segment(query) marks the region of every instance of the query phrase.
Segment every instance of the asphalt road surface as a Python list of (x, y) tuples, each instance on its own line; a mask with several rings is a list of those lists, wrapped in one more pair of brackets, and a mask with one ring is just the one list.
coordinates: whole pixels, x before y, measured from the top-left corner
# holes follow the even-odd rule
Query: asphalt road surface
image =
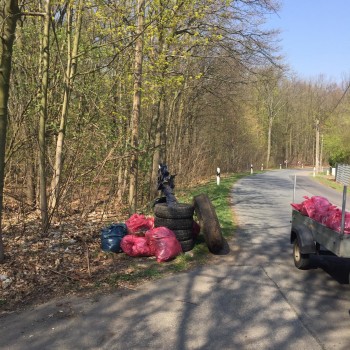
[[(215, 264), (143, 285), (135, 291), (125, 291), (94, 299), (65, 298), (19, 313), (14, 313), (0, 318), (0, 349), (167, 349), (264, 349), (268, 350), (299, 349), (350, 349), (350, 315), (349, 260), (325, 254), (315, 257), (312, 269), (305, 271), (295, 269), (292, 257), (292, 247), (289, 241), (292, 197), (295, 170), (280, 170), (247, 177), (239, 181), (232, 190), (233, 207), (239, 226), (234, 238), (228, 242), (230, 248), (229, 253), (215, 257)], [(305, 172), (299, 170), (297, 177), (296, 202), (300, 202), (304, 195), (325, 195), (335, 204), (342, 196), (331, 191), (332, 199), (322, 186), (316, 186), (305, 177)]]

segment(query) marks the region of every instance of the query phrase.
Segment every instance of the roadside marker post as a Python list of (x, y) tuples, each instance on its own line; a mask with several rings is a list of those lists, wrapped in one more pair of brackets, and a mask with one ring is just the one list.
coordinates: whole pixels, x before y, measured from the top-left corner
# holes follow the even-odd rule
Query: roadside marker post
[(220, 183), (220, 175), (221, 177), (220, 169), (221, 168), (217, 167), (217, 174), (216, 172), (217, 178), (217, 184), (219, 187)]

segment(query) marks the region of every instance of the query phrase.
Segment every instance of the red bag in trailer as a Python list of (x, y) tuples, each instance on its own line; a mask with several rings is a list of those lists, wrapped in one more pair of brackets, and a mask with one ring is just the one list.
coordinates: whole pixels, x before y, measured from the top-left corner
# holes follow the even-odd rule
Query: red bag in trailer
[(313, 217), (315, 213), (315, 205), (311, 198), (304, 196), (305, 200), (301, 203), (301, 208), (300, 210), (301, 214), (306, 216)]
[[(310, 198), (305, 195), (305, 199), (301, 204), (293, 203), (291, 204), (293, 208), (297, 210), (302, 214), (308, 216), (313, 219), (321, 223), (331, 229), (340, 233), (341, 229), (342, 210), (331, 204), (325, 197), (319, 196), (314, 196)], [(345, 211), (345, 217), (344, 234), (350, 234), (350, 213)]]
[[(341, 230), (342, 211), (338, 208), (334, 207), (332, 207), (324, 218), (322, 222), (324, 225), (330, 228), (335, 231), (340, 232)], [(350, 214), (349, 212), (345, 212), (345, 216), (344, 233), (346, 234), (350, 234)]]

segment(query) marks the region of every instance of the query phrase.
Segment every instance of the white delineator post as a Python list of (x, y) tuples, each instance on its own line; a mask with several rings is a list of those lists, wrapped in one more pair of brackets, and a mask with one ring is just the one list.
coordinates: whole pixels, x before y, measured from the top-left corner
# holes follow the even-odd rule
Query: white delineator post
[(220, 174), (221, 176), (220, 172), (220, 168), (218, 166), (217, 169), (217, 175), (216, 173), (217, 177), (217, 185), (220, 185)]

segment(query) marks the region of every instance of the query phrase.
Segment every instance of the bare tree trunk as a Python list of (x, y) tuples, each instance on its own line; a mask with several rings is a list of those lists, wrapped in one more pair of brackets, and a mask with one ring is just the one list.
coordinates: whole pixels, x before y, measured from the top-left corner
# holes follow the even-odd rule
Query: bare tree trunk
[(50, 208), (53, 212), (58, 205), (61, 183), (60, 185), (63, 165), (63, 151), (69, 107), (69, 101), (73, 83), (77, 68), (77, 63), (78, 59), (77, 57), (80, 38), (82, 19), (83, 0), (79, 0), (77, 12), (76, 29), (73, 43), (73, 47), (71, 50), (72, 23), (73, 9), (71, 4), (68, 11), (68, 39), (68, 58), (64, 87), (64, 96), (61, 113), (60, 128), (58, 134), (56, 148), (54, 171), (53, 178), (51, 184), (51, 190), (52, 194)]
[(320, 159), (319, 161), (320, 149), (320, 140), (319, 123), (319, 119), (316, 119), (316, 137), (315, 154), (315, 168), (316, 174), (319, 173), (319, 167)]
[(130, 165), (129, 200), (129, 213), (131, 214), (136, 212), (137, 202), (136, 204), (137, 190), (138, 160), (139, 130), (139, 124), (141, 108), (141, 98), (142, 76), (143, 48), (144, 13), (145, 5), (145, 0), (138, 0), (137, 5), (137, 27), (136, 34), (137, 38), (135, 44), (134, 82), (134, 86), (133, 109), (131, 123), (131, 141), (132, 153)]
[(26, 163), (26, 193), (27, 201), (31, 206), (34, 210), (36, 202), (36, 198), (35, 181), (34, 182), (35, 176), (35, 159), (33, 150), (31, 149), (30, 151), (26, 150), (26, 154), (28, 154), (28, 160)]
[(151, 131), (154, 136), (153, 150), (152, 168), (150, 190), (150, 194), (151, 198), (149, 199), (153, 199), (158, 196), (157, 183), (158, 171), (160, 163), (165, 161), (165, 159), (162, 159), (163, 154), (162, 147), (162, 143), (161, 130), (165, 128), (164, 123), (161, 117), (162, 109), (161, 111), (162, 101), (164, 97), (164, 90), (162, 87), (159, 93), (158, 101), (155, 107), (156, 110), (152, 124), (155, 128), (155, 134)]
[[(154, 141), (154, 150), (153, 155), (152, 166), (150, 194), (151, 198), (149, 199), (157, 197), (158, 192), (157, 187), (157, 182), (158, 172), (160, 161), (160, 153), (161, 137), (159, 127), (160, 129), (160, 124), (159, 115), (156, 120), (155, 126), (156, 130)], [(158, 108), (157, 113), (158, 114), (159, 113), (159, 109)]]
[(323, 138), (323, 134), (322, 133), (321, 138), (320, 154), (319, 165), (320, 163), (320, 170), (322, 173), (323, 169), (323, 142), (324, 142)]
[(267, 168), (269, 167), (269, 163), (271, 154), (271, 139), (272, 131), (273, 117), (270, 117), (269, 120), (268, 131), (267, 148), (266, 169)]
[(5, 152), (7, 128), (8, 109), (9, 85), (11, 72), (12, 54), (16, 25), (19, 15), (18, 0), (6, 0), (0, 10), (1, 29), (0, 38), (0, 50), (1, 54), (0, 69), (0, 262), (3, 262), (4, 258), (4, 249), (2, 237), (2, 219), (3, 197), (5, 166)]
[(46, 233), (49, 225), (49, 220), (47, 200), (46, 179), (47, 176), (46, 171), (46, 141), (45, 132), (46, 132), (47, 108), (48, 75), (49, 69), (49, 35), (51, 12), (50, 0), (46, 0), (45, 3), (44, 27), (42, 45), (42, 74), (41, 93), (40, 110), (39, 133), (38, 137), (39, 141), (39, 167), (40, 189), (40, 206), (42, 226), (43, 233)]

